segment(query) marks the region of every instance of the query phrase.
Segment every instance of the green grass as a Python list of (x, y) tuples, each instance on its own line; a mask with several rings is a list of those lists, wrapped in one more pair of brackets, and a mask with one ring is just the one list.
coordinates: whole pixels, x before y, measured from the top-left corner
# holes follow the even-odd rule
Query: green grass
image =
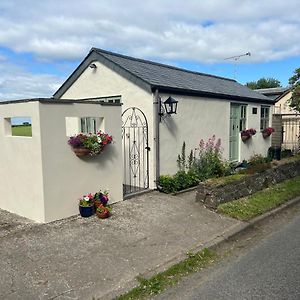
[(208, 249), (205, 249), (201, 251), (194, 254), (188, 253), (188, 256), (185, 260), (174, 265), (165, 271), (154, 276), (149, 279), (138, 278), (140, 285), (127, 293), (115, 299), (117, 300), (125, 300), (144, 299), (149, 297), (152, 295), (158, 294), (167, 288), (174, 285), (182, 278), (192, 273), (196, 272), (212, 263), (217, 257), (216, 253)]
[(213, 185), (214, 186), (222, 186), (230, 183), (239, 180), (244, 177), (248, 175), (240, 173), (239, 173), (237, 173), (232, 175), (221, 177), (208, 179), (207, 182)]
[(12, 129), (12, 136), (32, 136), (32, 129), (31, 125), (27, 125), (25, 126), (13, 126)]
[(287, 180), (281, 183), (274, 186), (258, 192), (250, 196), (237, 200), (219, 205), (218, 208), (218, 212), (225, 214), (237, 219), (245, 221), (249, 220), (270, 210), (274, 208), (295, 197), (300, 196), (300, 176)]

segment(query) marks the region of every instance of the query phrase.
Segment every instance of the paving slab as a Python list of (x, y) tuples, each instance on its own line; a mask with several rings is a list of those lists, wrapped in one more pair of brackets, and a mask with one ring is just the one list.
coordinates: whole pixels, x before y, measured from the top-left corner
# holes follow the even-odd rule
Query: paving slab
[(136, 284), (136, 276), (141, 275), (146, 276), (155, 270), (160, 270), (189, 251), (205, 245), (216, 239), (226, 232), (241, 226), (242, 222), (214, 213), (195, 202), (195, 191), (173, 196), (155, 192), (148, 193), (113, 205), (113, 215), (110, 219), (100, 220), (95, 216), (88, 218), (82, 218), (78, 216), (46, 224), (38, 224), (4, 211), (0, 211), (0, 267), (1, 271), (0, 284), (0, 299), (93, 299), (109, 299), (115, 294)]

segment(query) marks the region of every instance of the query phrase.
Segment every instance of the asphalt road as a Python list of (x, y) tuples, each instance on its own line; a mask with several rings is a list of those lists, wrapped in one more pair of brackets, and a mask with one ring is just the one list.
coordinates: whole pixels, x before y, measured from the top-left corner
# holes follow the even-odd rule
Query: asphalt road
[(177, 286), (158, 296), (154, 299), (170, 299), (174, 300), (195, 299), (215, 300), (222, 299), (228, 299), (232, 300), (239, 299), (269, 299), (300, 300), (300, 213), (298, 211), (291, 221), (279, 229), (272, 233), (242, 254), (237, 259), (222, 263), (208, 271), (196, 274), (186, 279)]

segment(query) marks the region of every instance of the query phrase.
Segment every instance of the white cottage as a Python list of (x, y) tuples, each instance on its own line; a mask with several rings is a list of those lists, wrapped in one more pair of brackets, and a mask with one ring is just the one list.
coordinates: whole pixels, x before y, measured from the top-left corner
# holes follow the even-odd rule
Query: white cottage
[[(139, 59), (110, 52), (95, 48), (92, 48), (88, 55), (53, 96), (57, 99), (91, 99), (122, 103), (123, 139), (122, 145), (123, 153), (124, 193), (128, 194), (134, 191), (155, 188), (156, 179), (162, 174), (171, 174), (177, 171), (176, 159), (181, 150), (183, 141), (185, 141), (187, 150), (195, 148), (198, 144), (200, 139), (207, 139), (213, 136), (221, 138), (224, 158), (231, 161), (239, 161), (250, 158), (254, 154), (266, 155), (271, 143), (269, 138), (264, 139), (259, 131), (271, 125), (270, 115), (274, 101), (240, 84), (234, 80), (187, 70), (146, 60)], [(85, 131), (96, 130), (96, 123), (97, 115), (82, 117), (80, 130)], [(243, 143), (240, 138), (240, 130), (251, 128), (257, 129), (257, 133), (248, 143)], [(168, 115), (163, 104), (170, 98), (178, 102), (177, 114)]]

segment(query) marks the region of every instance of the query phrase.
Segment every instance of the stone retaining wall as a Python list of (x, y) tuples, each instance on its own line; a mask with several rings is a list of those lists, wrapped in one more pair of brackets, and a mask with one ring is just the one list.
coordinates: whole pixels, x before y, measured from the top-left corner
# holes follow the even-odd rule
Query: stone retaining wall
[(271, 169), (266, 170), (262, 172), (251, 175), (246, 176), (236, 181), (223, 185), (217, 186), (209, 182), (200, 183), (197, 189), (196, 197), (196, 201), (202, 202), (208, 207), (212, 208), (216, 208), (219, 204), (227, 202), (241, 198), (252, 194), (263, 189), (268, 187), (272, 185), (297, 176), (300, 176), (300, 160), (295, 161), (280, 165)]

